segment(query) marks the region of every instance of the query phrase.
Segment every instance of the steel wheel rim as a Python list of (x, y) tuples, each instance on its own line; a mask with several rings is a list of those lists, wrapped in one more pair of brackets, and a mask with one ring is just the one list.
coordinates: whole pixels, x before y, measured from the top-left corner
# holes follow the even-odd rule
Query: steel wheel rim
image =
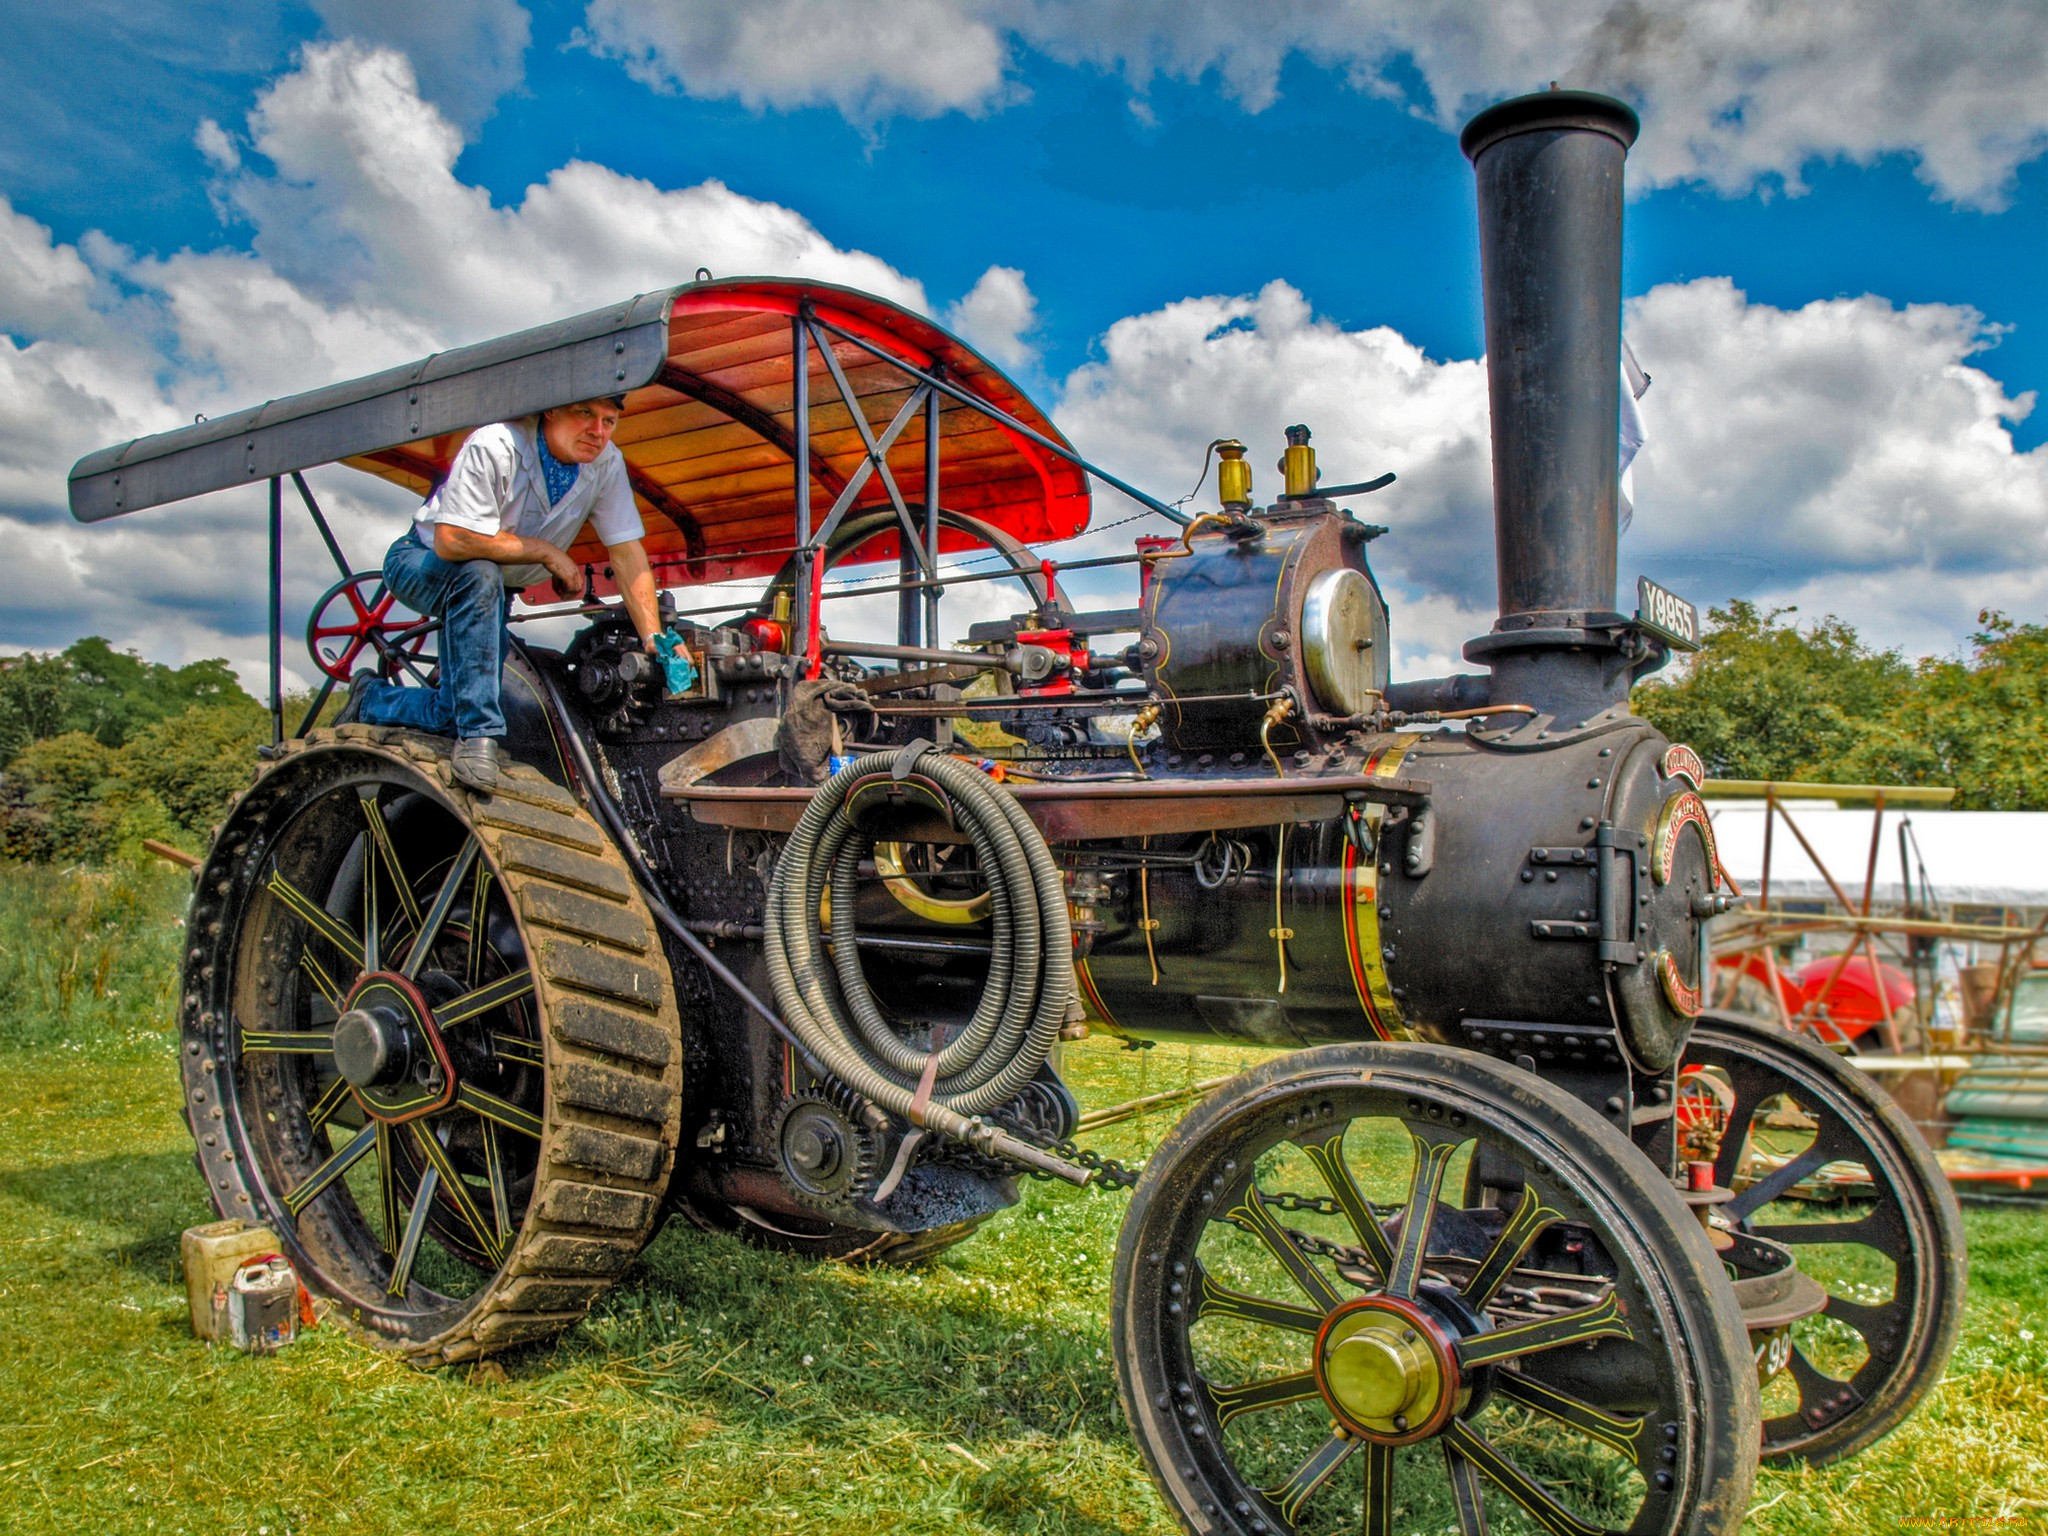
[[(234, 956), (236, 1015), (221, 1073), (255, 1201), (315, 1290), (336, 1298), (362, 1326), (400, 1336), (441, 1331), (459, 1319), (488, 1288), (515, 1237), (533, 1189), (546, 1102), (541, 1039), (532, 1003), (533, 977), (500, 883), (480, 845), (455, 808), (394, 766), (366, 759), (295, 807), (272, 831)], [(339, 1070), (334, 1022), (380, 973), (414, 982), (443, 1051), (424, 1053), (427, 1070), (445, 1077), (445, 1105), (415, 1113), (390, 1109)], [(452, 844), (442, 857), (397, 850)], [(472, 960), (475, 974), (452, 974), (451, 962)]]
[[(1706, 1453), (1693, 1404), (1697, 1341), (1679, 1345), (1685, 1324), (1650, 1248), (1629, 1232), (1627, 1212), (1569, 1168), (1570, 1152), (1527, 1159), (1535, 1209), (1571, 1218), (1621, 1262), (1605, 1302), (1571, 1310), (1592, 1345), (1614, 1349), (1617, 1327), (1632, 1335), (1625, 1347), (1660, 1365), (1627, 1373), (1653, 1400), (1622, 1404), (1563, 1393), (1528, 1364), (1542, 1355), (1558, 1359), (1569, 1344), (1502, 1356), (1510, 1319), (1490, 1331), (1457, 1324), (1447, 1299), (1411, 1277), (1448, 1268), (1402, 1241), (1401, 1225), (1381, 1229), (1388, 1290), (1422, 1302), (1463, 1362), (1465, 1397), (1415, 1434), (1357, 1435), (1341, 1423), (1324, 1367), (1310, 1357), (1295, 1372), (1221, 1387), (1209, 1380), (1195, 1334), (1213, 1317), (1259, 1320), (1267, 1330), (1327, 1336), (1332, 1316), (1373, 1293), (1323, 1262), (1325, 1295), (1272, 1244), (1277, 1222), (1258, 1238), (1295, 1283), (1288, 1293), (1249, 1295), (1221, 1283), (1199, 1256), (1203, 1237), (1221, 1223), (1267, 1225), (1247, 1197), (1275, 1148), (1291, 1145), (1325, 1178), (1316, 1194), (1337, 1208), (1317, 1215), (1325, 1229), (1351, 1226), (1355, 1247), (1373, 1245), (1349, 1218), (1358, 1193), (1340, 1190), (1337, 1161), (1309, 1146), (1350, 1150), (1346, 1130), (1397, 1105), (1393, 1118), (1423, 1132), (1410, 1162), (1411, 1198), (1433, 1186), (1411, 1176), (1434, 1165), (1439, 1212), (1460, 1205), (1441, 1150), (1446, 1135), (1472, 1135), (1507, 1150), (1510, 1127), (1485, 1123), (1498, 1110), (1450, 1085), (1416, 1079), (1362, 1083), (1354, 1070), (1305, 1087), (1283, 1085), (1207, 1132), (1210, 1155), (1187, 1157), (1175, 1171), (1185, 1196), (1174, 1214), (1129, 1228), (1119, 1256), (1118, 1299), (1149, 1315), (1130, 1323), (1131, 1342), (1119, 1346), (1128, 1404), (1143, 1396), (1148, 1454), (1186, 1517), (1252, 1533), (1331, 1529), (1393, 1530), (1396, 1499), (1424, 1476), (1438, 1485), (1423, 1523), (1442, 1514), (1470, 1536), (1510, 1512), (1554, 1536), (1605, 1529), (1668, 1530), (1682, 1528)], [(1626, 1461), (1640, 1486), (1622, 1520), (1550, 1496), (1543, 1486), (1545, 1467), (1517, 1466), (1527, 1435), (1505, 1451), (1510, 1416), (1557, 1427)], [(1503, 1217), (1469, 1278), (1481, 1292), (1519, 1272), (1501, 1256), (1525, 1237), (1539, 1253), (1558, 1222)], [(1326, 1426), (1315, 1444), (1272, 1435), (1274, 1453), (1257, 1462), (1235, 1425), (1306, 1403)]]
[[(1720, 1213), (1739, 1229), (1787, 1246), (1830, 1295), (1820, 1320), (1794, 1325), (1785, 1376), (1798, 1404), (1763, 1421), (1765, 1456), (1829, 1461), (1850, 1453), (1894, 1428), (1939, 1375), (1952, 1345), (1961, 1303), (1961, 1230), (1928, 1181), (1941, 1179), (1930, 1158), (1920, 1167), (1899, 1135), (1916, 1135), (1903, 1122), (1895, 1129), (1844, 1087), (1836, 1059), (1809, 1060), (1795, 1039), (1768, 1025), (1747, 1031), (1711, 1018), (1702, 1020), (1686, 1050), (1686, 1064), (1718, 1069), (1733, 1094), (1715, 1163), (1715, 1182), (1739, 1190)], [(1858, 1165), (1870, 1176), (1872, 1195), (1853, 1220), (1789, 1220), (1779, 1197), (1838, 1164)], [(1890, 1300), (1859, 1299), (1847, 1293), (1863, 1282), (1830, 1273), (1828, 1248), (1865, 1247), (1893, 1267)], [(1799, 1133), (1776, 1131), (1765, 1122), (1786, 1096), (1820, 1123), (1811, 1140), (1798, 1147)], [(1842, 1354), (1844, 1328), (1861, 1340), (1868, 1356), (1846, 1377), (1831, 1374), (1828, 1359)], [(1773, 1144), (1793, 1155), (1774, 1170), (1745, 1173), (1752, 1147)]]

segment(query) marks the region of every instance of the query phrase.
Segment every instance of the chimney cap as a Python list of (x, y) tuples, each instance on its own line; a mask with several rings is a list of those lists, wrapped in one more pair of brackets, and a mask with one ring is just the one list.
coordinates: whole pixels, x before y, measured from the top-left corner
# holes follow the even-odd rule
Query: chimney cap
[(1636, 112), (1620, 100), (1595, 92), (1554, 89), (1504, 100), (1485, 109), (1472, 118), (1461, 133), (1460, 144), (1467, 157), (1474, 160), (1489, 147), (1507, 137), (1532, 131), (1577, 129), (1602, 132), (1617, 140), (1624, 148), (1632, 146), (1641, 128)]

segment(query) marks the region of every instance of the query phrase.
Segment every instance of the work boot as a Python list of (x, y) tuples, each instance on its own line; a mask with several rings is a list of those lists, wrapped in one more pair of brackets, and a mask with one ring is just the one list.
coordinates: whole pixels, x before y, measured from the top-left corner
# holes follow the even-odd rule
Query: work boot
[(374, 689), (385, 685), (374, 667), (365, 666), (357, 670), (349, 680), (347, 698), (334, 718), (333, 725), (361, 722), (361, 709)]
[(451, 764), (454, 775), (459, 782), (476, 791), (490, 793), (498, 787), (503, 766), (498, 739), (489, 737), (463, 738), (455, 744)]

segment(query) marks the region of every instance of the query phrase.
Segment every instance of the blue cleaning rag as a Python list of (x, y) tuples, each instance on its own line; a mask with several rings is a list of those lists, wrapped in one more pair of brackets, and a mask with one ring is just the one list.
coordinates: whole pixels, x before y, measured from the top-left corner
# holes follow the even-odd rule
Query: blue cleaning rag
[(672, 696), (683, 694), (692, 688), (697, 678), (697, 670), (680, 638), (671, 631), (664, 631), (655, 637), (656, 650), (665, 674), (666, 692)]

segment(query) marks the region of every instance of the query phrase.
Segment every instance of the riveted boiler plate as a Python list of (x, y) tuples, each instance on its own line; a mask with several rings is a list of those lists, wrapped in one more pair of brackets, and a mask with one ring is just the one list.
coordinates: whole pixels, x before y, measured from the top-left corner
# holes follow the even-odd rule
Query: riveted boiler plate
[(1339, 568), (1323, 572), (1310, 581), (1304, 597), (1300, 629), (1303, 661), (1315, 696), (1329, 713), (1346, 716), (1362, 713), (1372, 704), (1371, 694), (1383, 691), (1387, 668), (1385, 619), (1376, 594), (1369, 579), (1356, 569)]

